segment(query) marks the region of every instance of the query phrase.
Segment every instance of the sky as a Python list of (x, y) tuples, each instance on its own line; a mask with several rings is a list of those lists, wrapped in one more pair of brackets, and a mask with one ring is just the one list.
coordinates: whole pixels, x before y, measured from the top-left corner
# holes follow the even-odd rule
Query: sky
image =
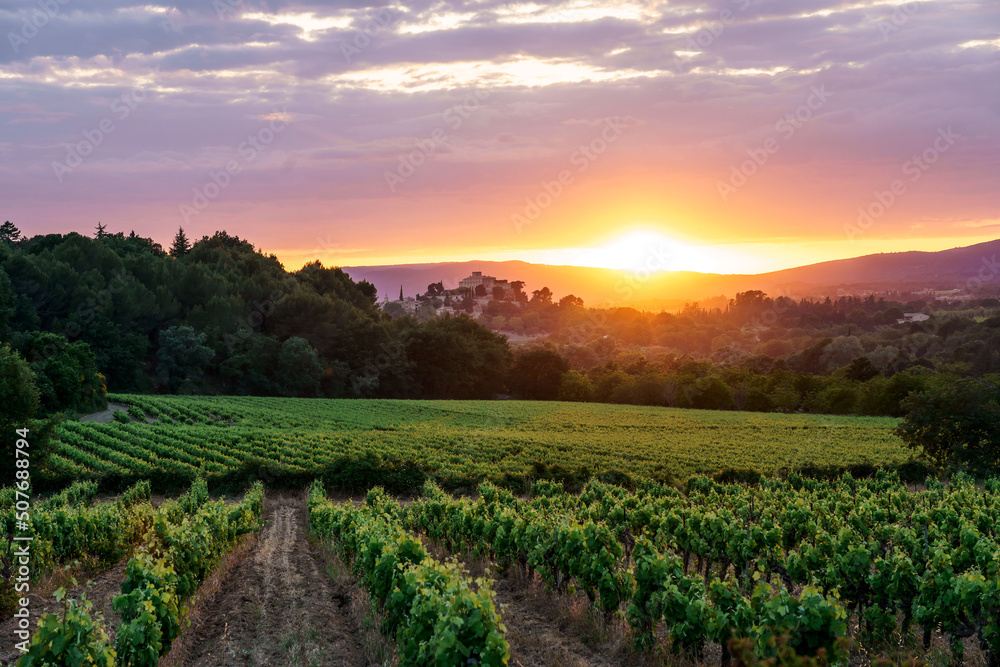
[(100, 220), (111, 232), (132, 230), (168, 245), (179, 226), (193, 239), (223, 228), (278, 256), (290, 270), (312, 259), (343, 266), (482, 259), (627, 268), (641, 263), (651, 247), (670, 249), (674, 269), (727, 273), (754, 273), (875, 252), (941, 249), (1000, 238), (1000, 3), (966, 1), (740, 0), (492, 2), (289, 2), (282, 0), (3, 0), (0, 8), (0, 215), (27, 233), (90, 232)]

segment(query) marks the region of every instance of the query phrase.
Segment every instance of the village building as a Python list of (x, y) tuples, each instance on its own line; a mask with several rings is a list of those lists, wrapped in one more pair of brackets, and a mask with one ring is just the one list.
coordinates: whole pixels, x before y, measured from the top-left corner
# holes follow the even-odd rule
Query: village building
[(493, 276), (489, 276), (483, 275), (481, 271), (474, 271), (469, 277), (462, 279), (459, 283), (459, 288), (468, 288), (474, 291), (478, 286), (482, 285), (488, 295), (492, 295), (494, 287), (500, 286), (504, 291), (506, 297), (513, 293), (513, 288), (507, 279), (499, 279)]

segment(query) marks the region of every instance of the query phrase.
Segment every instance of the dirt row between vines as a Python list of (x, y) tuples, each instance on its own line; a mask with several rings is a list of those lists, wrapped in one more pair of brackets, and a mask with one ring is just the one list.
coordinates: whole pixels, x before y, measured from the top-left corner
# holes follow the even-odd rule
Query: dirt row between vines
[[(364, 643), (363, 619), (357, 613), (360, 592), (349, 575), (329, 576), (330, 555), (310, 542), (304, 492), (291, 492), (282, 494), (269, 493), (266, 500), (265, 525), (257, 544), (217, 582), (210, 581), (202, 586), (218, 591), (212, 598), (196, 604), (192, 612), (194, 620), (164, 664), (214, 667), (274, 665), (361, 666), (378, 664), (370, 659), (371, 651)], [(581, 618), (581, 611), (556, 600), (536, 583), (513, 578), (501, 578), (494, 587), (511, 647), (510, 667), (601, 667), (624, 664), (621, 651)]]
[[(371, 631), (363, 631), (364, 596), (341, 566), (338, 576), (329, 576), (330, 556), (309, 539), (305, 492), (267, 492), (263, 528), (258, 536), (249, 536), (202, 585), (189, 604), (190, 627), (186, 627), (160, 666), (191, 665), (196, 667), (269, 666), (363, 667), (379, 663), (371, 658)], [(538, 584), (516, 577), (501, 577), (495, 584), (496, 598), (511, 647), (511, 667), (598, 667), (627, 664), (617, 647), (582, 618), (581, 610), (544, 591)], [(87, 576), (78, 575), (79, 585), (70, 587), (65, 574), (55, 574), (34, 588), (31, 600), (33, 623), (45, 613), (60, 611), (50, 592), (60, 585), (66, 586), (71, 598), (84, 592), (104, 619), (104, 626), (112, 639), (119, 620), (112, 607), (113, 597), (119, 594), (125, 567), (124, 561), (113, 568)], [(6, 618), (0, 625), (3, 651), (0, 665), (13, 665), (18, 655), (8, 650), (16, 623)]]
[(366, 665), (356, 622), (349, 610), (350, 590), (343, 590), (332, 582), (324, 568), (321, 556), (309, 543), (307, 517), (303, 492), (268, 493), (265, 503), (265, 525), (254, 545), (216, 581), (206, 582), (209, 588), (199, 593), (199, 599), (191, 610), (192, 623), (163, 663), (203, 667), (285, 665), (347, 666), (356, 667)]

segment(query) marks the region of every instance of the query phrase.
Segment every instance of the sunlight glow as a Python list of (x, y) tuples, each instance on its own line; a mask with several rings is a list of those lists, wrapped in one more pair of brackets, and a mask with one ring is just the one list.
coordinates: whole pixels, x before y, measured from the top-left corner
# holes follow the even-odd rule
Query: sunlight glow
[(637, 229), (625, 233), (599, 246), (593, 247), (556, 249), (543, 251), (526, 261), (539, 261), (549, 264), (559, 264), (614, 269), (632, 272), (692, 271), (706, 273), (727, 272), (727, 264), (722, 257), (725, 253), (717, 253), (711, 248), (693, 245), (676, 240), (656, 231), (644, 229)]

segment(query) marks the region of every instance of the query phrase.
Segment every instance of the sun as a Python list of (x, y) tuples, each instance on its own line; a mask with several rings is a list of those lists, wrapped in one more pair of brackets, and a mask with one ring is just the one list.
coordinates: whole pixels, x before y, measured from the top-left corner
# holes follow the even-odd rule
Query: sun
[(650, 272), (665, 271), (692, 270), (706, 272), (715, 269), (715, 265), (701, 248), (685, 243), (653, 230), (633, 230), (616, 237), (598, 247), (581, 249), (579, 258), (576, 263), (581, 265), (629, 271), (645, 270)]

